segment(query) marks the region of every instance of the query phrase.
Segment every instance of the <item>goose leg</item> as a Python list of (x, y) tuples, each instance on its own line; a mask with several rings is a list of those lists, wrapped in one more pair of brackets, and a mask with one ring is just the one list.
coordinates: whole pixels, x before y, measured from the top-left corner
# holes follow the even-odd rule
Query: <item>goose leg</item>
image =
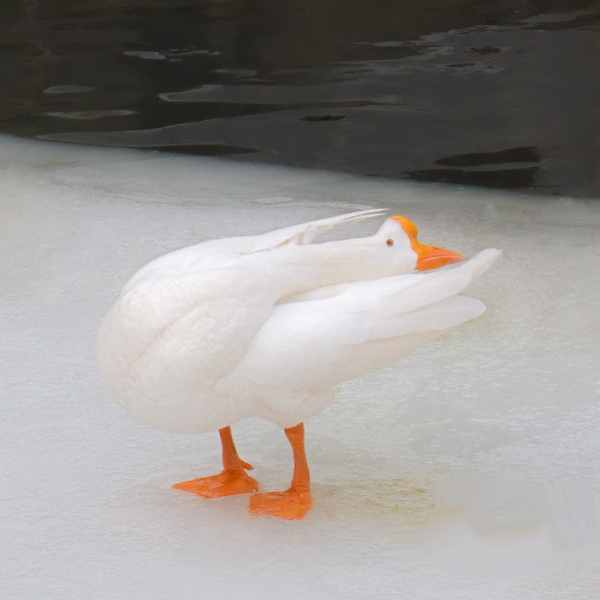
[(291, 487), (286, 491), (252, 495), (250, 499), (249, 510), (252, 515), (270, 515), (290, 520), (302, 519), (312, 507), (312, 497), (310, 493), (310, 475), (304, 448), (304, 426), (301, 422), (299, 425), (284, 430), (292, 446), (295, 466)]
[(219, 430), (222, 445), (224, 470), (220, 474), (186, 481), (174, 484), (173, 488), (194, 493), (205, 498), (212, 498), (230, 495), (254, 492), (258, 491), (259, 487), (258, 482), (246, 473), (246, 469), (250, 470), (254, 469), (251, 465), (241, 460), (235, 447), (230, 426)]

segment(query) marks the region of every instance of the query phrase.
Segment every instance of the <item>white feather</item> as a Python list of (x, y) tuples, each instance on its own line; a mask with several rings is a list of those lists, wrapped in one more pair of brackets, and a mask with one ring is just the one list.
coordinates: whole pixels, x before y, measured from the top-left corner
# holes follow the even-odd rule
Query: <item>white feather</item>
[(442, 332), (482, 313), (484, 308), (480, 301), (457, 296), (472, 280), (486, 270), (500, 253), (489, 249), (466, 263), (425, 273), (412, 273), (418, 258), (403, 227), (389, 218), (374, 236), (309, 245), (316, 235), (344, 222), (375, 216), (381, 211), (360, 211), (255, 236), (215, 240), (173, 252), (146, 265), (133, 276), (101, 324), (98, 339), (98, 353), (101, 369), (116, 400), (135, 418), (159, 429), (185, 433), (199, 433), (221, 428), (254, 414), (288, 428), (322, 410), (334, 398), (336, 384), (387, 366)]

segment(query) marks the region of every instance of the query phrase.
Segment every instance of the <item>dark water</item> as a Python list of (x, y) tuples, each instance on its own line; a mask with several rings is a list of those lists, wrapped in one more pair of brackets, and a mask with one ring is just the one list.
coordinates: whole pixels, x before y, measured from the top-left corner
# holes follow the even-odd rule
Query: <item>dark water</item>
[(387, 178), (404, 178), (529, 191), (553, 195), (600, 196), (600, 1), (458, 0), (302, 0), (291, 3), (278, 0), (8, 0), (0, 5), (0, 131), (17, 135), (101, 145), (128, 146), (342, 171)]

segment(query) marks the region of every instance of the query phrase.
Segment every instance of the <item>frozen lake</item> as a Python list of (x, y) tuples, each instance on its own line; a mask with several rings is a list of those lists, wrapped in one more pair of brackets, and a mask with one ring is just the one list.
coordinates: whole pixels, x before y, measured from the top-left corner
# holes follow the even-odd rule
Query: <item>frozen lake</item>
[(206, 156), (230, 156), (236, 160), (331, 170), (394, 179), (443, 182), (514, 190), (541, 195), (600, 197), (596, 146), (600, 131), (598, 60), (600, 0), (426, 0), (379, 0), (279, 2), (275, 0), (16, 0), (0, 3), (0, 56), (4, 70), (0, 94), (0, 133), (97, 145), (154, 148)]
[[(593, 599), (600, 588), (600, 322), (600, 206), (597, 200), (547, 199), (436, 185), (381, 182), (344, 175), (118, 149), (88, 148), (0, 137), (0, 268), (2, 352), (1, 370), (3, 483), (0, 489), (0, 568), (6, 599), (80, 600), (182, 597), (221, 598), (412, 598), (420, 600)], [(385, 207), (418, 223), (422, 241), (470, 254), (487, 247), (505, 248), (503, 258), (467, 292), (487, 303), (488, 312), (387, 370), (346, 384), (334, 404), (307, 423), (307, 451), (314, 484), (314, 509), (302, 522), (249, 517), (246, 496), (206, 501), (171, 489), (173, 482), (214, 473), (221, 467), (218, 435), (182, 436), (156, 432), (127, 417), (111, 400), (96, 368), (94, 345), (97, 326), (127, 279), (139, 266), (167, 251), (210, 238), (254, 233), (367, 207)], [(241, 456), (253, 464), (264, 491), (284, 488), (291, 478), (291, 452), (282, 431), (266, 421), (248, 420), (233, 427)], [(348, 226), (341, 235), (361, 235), (376, 230), (379, 219)]]

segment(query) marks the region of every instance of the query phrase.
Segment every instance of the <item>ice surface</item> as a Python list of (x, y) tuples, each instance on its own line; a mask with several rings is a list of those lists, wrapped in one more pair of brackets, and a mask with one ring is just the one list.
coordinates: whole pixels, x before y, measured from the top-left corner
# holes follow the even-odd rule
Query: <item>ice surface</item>
[[(340, 175), (126, 150), (88, 148), (0, 137), (0, 265), (3, 417), (0, 426), (2, 460), (0, 570), (4, 599), (84, 600), (188, 597), (205, 599), (402, 598), (424, 600), (593, 599), (600, 588), (599, 546), (600, 442), (600, 270), (600, 206), (597, 201), (531, 198), (478, 190), (383, 182)], [(156, 432), (130, 419), (110, 400), (93, 358), (96, 327), (127, 279), (139, 266), (167, 251), (208, 238), (257, 232), (373, 206), (409, 216), (420, 226), (422, 240), (470, 254), (488, 246), (505, 248), (504, 257), (469, 290), (488, 305), (487, 313), (391, 368), (345, 385), (336, 403), (307, 423), (307, 449), (314, 482), (315, 509), (300, 523), (248, 516), (246, 496), (204, 501), (169, 488), (172, 482), (216, 472), (221, 467), (218, 435), (180, 436)], [(292, 454), (282, 432), (267, 422), (248, 420), (233, 427), (242, 457), (253, 463), (263, 490), (280, 489), (290, 483)], [(343, 234), (357, 235), (376, 230), (379, 219), (348, 226)]]

